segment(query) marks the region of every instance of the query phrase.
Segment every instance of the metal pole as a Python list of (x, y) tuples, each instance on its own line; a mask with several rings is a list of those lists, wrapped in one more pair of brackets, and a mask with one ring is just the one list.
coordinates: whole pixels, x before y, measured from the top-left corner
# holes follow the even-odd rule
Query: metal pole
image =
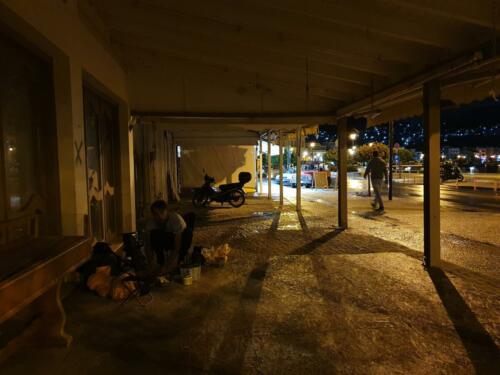
[(280, 187), (280, 205), (284, 205), (284, 198), (283, 179), (283, 163), (284, 159), (283, 154), (283, 135), (281, 131), (279, 131), (279, 167)]
[(262, 139), (259, 139), (259, 194), (262, 194), (263, 192), (263, 152)]
[(424, 147), (424, 257), (423, 262), (426, 267), (438, 267), (440, 264), (440, 85), (439, 81), (432, 81), (425, 84), (423, 88), (423, 101)]
[(302, 156), (301, 147), (301, 127), (299, 126), (296, 130), (296, 146), (297, 152), (296, 157), (297, 161), (296, 172), (296, 210), (299, 211), (301, 210), (301, 161)]
[(394, 155), (393, 157), (394, 143), (394, 124), (392, 120), (389, 123), (388, 128), (389, 158), (389, 178), (388, 199), (392, 201), (393, 193), (393, 163)]
[(371, 177), (370, 172), (367, 176), (368, 186), (368, 196), (371, 197)]
[(267, 169), (268, 189), (268, 199), (272, 199), (272, 187), (271, 183), (272, 173), (271, 152), (271, 142), (270, 135), (268, 132), (267, 141), (267, 146), (268, 150), (267, 157)]
[(338, 166), (337, 170), (338, 188), (338, 226), (345, 229), (348, 227), (347, 206), (347, 118), (341, 118), (338, 123), (337, 129), (338, 149), (337, 156), (338, 154)]

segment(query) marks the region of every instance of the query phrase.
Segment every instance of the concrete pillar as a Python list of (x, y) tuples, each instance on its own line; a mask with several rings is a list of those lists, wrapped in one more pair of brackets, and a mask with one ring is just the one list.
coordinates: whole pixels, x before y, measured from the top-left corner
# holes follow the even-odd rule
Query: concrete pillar
[(345, 229), (348, 227), (347, 194), (347, 118), (341, 118), (338, 122), (337, 128), (338, 158), (337, 174), (338, 186), (338, 226)]
[(433, 81), (425, 84), (423, 88), (423, 113), (424, 135), (424, 261), (425, 267), (436, 267), (440, 265), (440, 88), (439, 81)]
[(267, 166), (268, 192), (268, 199), (272, 199), (272, 188), (271, 181), (272, 171), (271, 152), (271, 142), (270, 135), (268, 132), (267, 143), (268, 152), (267, 155)]
[(394, 125), (392, 119), (389, 123), (388, 127), (389, 159), (389, 180), (388, 199), (392, 201), (393, 191), (393, 163), (394, 135)]
[(262, 194), (263, 192), (263, 178), (262, 174), (263, 170), (263, 150), (262, 139), (259, 139), (259, 161), (258, 165), (259, 177), (259, 194)]
[(82, 66), (72, 63), (65, 57), (56, 56), (53, 61), (55, 111), (57, 128), (59, 184), (61, 219), (61, 231), (63, 235), (75, 235), (80, 236), (84, 235), (87, 228), (88, 201), (87, 192), (86, 159), (83, 107), (82, 78)]
[(299, 125), (296, 130), (296, 151), (297, 149), (296, 158), (297, 162), (296, 171), (296, 210), (299, 211), (301, 210), (301, 162), (302, 156), (301, 143), (302, 129)]
[(119, 117), (120, 157), (120, 165), (121, 209), (122, 213), (121, 232), (132, 232), (136, 230), (135, 179), (133, 128), (135, 124), (131, 122), (129, 110), (125, 102), (119, 102)]
[(283, 163), (284, 159), (283, 154), (283, 135), (282, 131), (279, 131), (279, 168), (280, 188), (280, 205), (284, 205), (284, 200), (283, 181)]

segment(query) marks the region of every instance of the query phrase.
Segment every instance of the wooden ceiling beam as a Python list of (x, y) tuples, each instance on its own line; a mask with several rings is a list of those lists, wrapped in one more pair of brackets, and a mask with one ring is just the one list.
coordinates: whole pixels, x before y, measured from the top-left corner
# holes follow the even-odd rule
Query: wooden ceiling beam
[[(142, 47), (138, 48), (126, 48), (129, 75), (133, 78), (136, 74), (147, 74), (156, 76), (158, 81), (162, 83), (162, 79), (172, 80), (180, 78), (187, 81), (203, 82), (208, 85), (216, 85), (230, 88), (239, 96), (251, 95), (261, 95), (263, 101), (270, 95), (277, 95), (281, 97), (289, 97), (302, 99), (305, 108), (308, 98), (304, 86), (295, 82), (266, 75), (257, 78), (254, 73), (224, 65), (202, 61), (150, 51)], [(316, 97), (330, 104), (330, 108), (336, 107), (340, 104), (352, 100), (343, 94), (311, 84), (309, 91), (309, 99), (312, 108)]]
[(286, 16), (282, 19), (275, 19), (258, 12), (244, 12), (238, 7), (221, 7), (219, 2), (165, 1), (142, 0), (137, 2), (126, 0), (120, 1), (120, 5), (112, 6), (117, 0), (108, 0), (97, 5), (106, 11), (109, 21), (113, 19), (114, 14), (122, 10), (126, 10), (128, 22), (134, 23), (138, 17), (137, 15), (141, 10), (146, 12), (150, 20), (156, 18), (164, 24), (180, 26), (188, 21), (194, 29), (203, 28), (207, 33), (213, 28), (217, 29), (224, 28), (226, 33), (231, 33), (235, 36), (242, 34), (248, 35), (251, 39), (261, 41), (267, 44), (281, 44), (289, 42), (306, 46), (310, 49), (328, 53), (349, 56), (355, 59), (370, 59), (375, 61), (411, 65), (415, 65), (437, 59), (444, 52), (437, 49), (405, 42), (395, 41), (378, 36), (370, 36), (348, 32), (339, 32), (303, 27), (287, 21)]
[(177, 57), (205, 64), (213, 64), (228, 69), (234, 69), (244, 71), (251, 74), (255, 77), (259, 77), (265, 85), (265, 77), (272, 77), (278, 80), (294, 83), (306, 90), (306, 85), (325, 88), (336, 94), (337, 99), (362, 95), (369, 92), (369, 88), (340, 81), (330, 79), (312, 74), (307, 78), (306, 74), (295, 70), (258, 62), (247, 62), (242, 59), (237, 59), (229, 58), (221, 54), (218, 55), (214, 54), (208, 55), (200, 51), (189, 46), (184, 47), (180, 44), (169, 43), (168, 40), (164, 40), (163, 46), (157, 41), (150, 42), (149, 40), (143, 37), (139, 37), (129, 34), (116, 34), (114, 42), (123, 47), (126, 55), (126, 48), (142, 49), (151, 53), (154, 58), (161, 60), (161, 56)]
[[(227, 44), (228, 48), (233, 48), (234, 45), (245, 47), (257, 54), (267, 54), (271, 52), (296, 59), (308, 58), (312, 61), (330, 66), (339, 66), (357, 72), (362, 72), (385, 78), (391, 76), (398, 75), (409, 70), (409, 65), (392, 61), (383, 61), (377, 56), (359, 56), (348, 53), (336, 51), (324, 51), (313, 48), (310, 43), (301, 43), (297, 41), (285, 40), (279, 35), (262, 32), (255, 32), (207, 19), (188, 16), (174, 12), (153, 13), (149, 10), (142, 7), (133, 9), (124, 2), (118, 7), (112, 6), (116, 0), (108, 0), (99, 4), (102, 16), (106, 19), (108, 26), (120, 30), (124, 25), (131, 24), (151, 32), (189, 35), (194, 39), (204, 39), (209, 38), (221, 44)], [(133, 17), (129, 16), (133, 12)]]
[[(379, 2), (360, 0), (353, 0), (348, 2), (330, 2), (322, 0), (307, 0), (307, 7), (302, 0), (239, 0), (243, 2), (262, 7), (266, 13), (270, 9), (304, 19), (320, 28), (326, 28), (330, 25), (343, 28), (347, 28), (351, 31), (368, 35), (380, 35), (398, 40), (447, 49), (462, 50), (465, 41), (470, 40), (471, 36), (457, 27), (448, 27), (440, 23), (418, 17), (412, 17), (399, 18), (387, 7), (381, 7)], [(421, 26), (425, 21), (426, 27)]]
[(500, 5), (497, 0), (458, 0), (450, 1), (436, 0), (432, 1), (412, 0), (380, 0), (391, 5), (395, 5), (425, 14), (429, 14), (463, 23), (491, 29), (493, 25), (493, 7), (495, 3), (497, 8), (496, 27), (500, 26)]

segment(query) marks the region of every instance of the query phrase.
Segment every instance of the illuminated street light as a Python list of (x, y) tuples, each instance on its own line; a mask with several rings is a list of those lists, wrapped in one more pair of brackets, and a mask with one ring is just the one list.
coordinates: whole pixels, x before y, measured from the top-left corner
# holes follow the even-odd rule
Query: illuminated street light
[(315, 142), (311, 142), (310, 145), (311, 148), (314, 148), (316, 144)]
[(305, 150), (304, 152), (303, 150), (303, 157), (307, 157), (309, 153), (307, 153), (309, 152)]
[(351, 148), (349, 149), (348, 150), (348, 151), (351, 156), (354, 155), (355, 151), (355, 149)]
[(349, 137), (350, 137), (350, 139), (354, 141), (355, 140), (356, 140), (358, 135), (356, 134), (358, 133), (351, 133)]
[(372, 142), (371, 141), (368, 145), (370, 146), (368, 147), (372, 147), (374, 143)]

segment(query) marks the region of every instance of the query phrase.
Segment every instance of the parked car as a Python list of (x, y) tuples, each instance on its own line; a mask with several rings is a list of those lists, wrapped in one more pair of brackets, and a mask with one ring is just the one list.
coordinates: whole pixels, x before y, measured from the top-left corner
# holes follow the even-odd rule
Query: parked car
[[(313, 183), (313, 176), (310, 174), (304, 173), (304, 171), (302, 171), (301, 178), (301, 185), (307, 187), (305, 188), (309, 188), (312, 187)], [(296, 188), (297, 184), (296, 179), (296, 173), (292, 173), (290, 177), (290, 183), (291, 187)]]

